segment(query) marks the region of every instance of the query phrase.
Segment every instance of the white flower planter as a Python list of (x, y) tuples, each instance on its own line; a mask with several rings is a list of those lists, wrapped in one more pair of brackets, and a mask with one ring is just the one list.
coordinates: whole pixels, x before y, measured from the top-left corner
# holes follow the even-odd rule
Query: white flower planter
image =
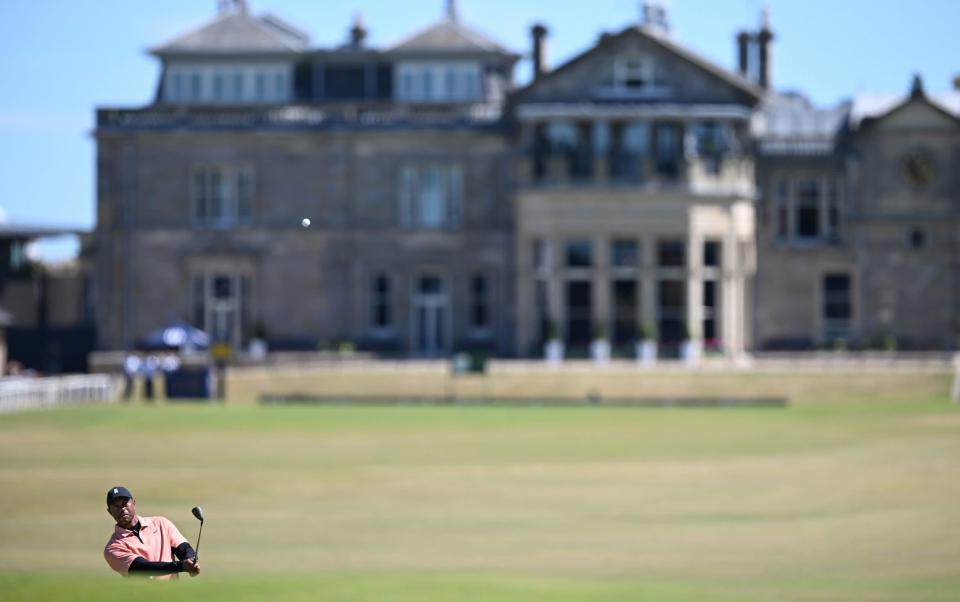
[(643, 365), (651, 365), (656, 362), (658, 354), (658, 344), (656, 340), (645, 339), (637, 342), (635, 345), (636, 360)]
[(702, 342), (697, 340), (684, 340), (681, 345), (681, 357), (683, 362), (687, 365), (695, 365), (699, 364), (702, 357), (703, 349)]
[(547, 341), (544, 348), (544, 357), (547, 362), (553, 364), (558, 364), (562, 362), (564, 358), (565, 347), (563, 342), (560, 340), (552, 339)]
[(611, 346), (609, 341), (605, 339), (596, 339), (592, 341), (590, 348), (591, 357), (595, 363), (608, 363), (611, 356)]
[(248, 349), (250, 357), (255, 360), (261, 360), (265, 359), (268, 347), (266, 341), (261, 339), (253, 339), (250, 340)]

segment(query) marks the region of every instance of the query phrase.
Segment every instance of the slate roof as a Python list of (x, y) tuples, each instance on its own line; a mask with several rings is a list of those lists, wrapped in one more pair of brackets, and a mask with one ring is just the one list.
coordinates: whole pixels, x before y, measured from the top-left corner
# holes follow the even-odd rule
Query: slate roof
[(272, 15), (257, 17), (244, 10), (221, 13), (211, 21), (201, 26), (151, 50), (155, 55), (188, 54), (274, 53), (287, 53), (306, 51), (309, 45), (309, 36), (300, 30)]
[(436, 23), (407, 37), (388, 49), (391, 52), (433, 52), (442, 51), (465, 52), (481, 52), (507, 54), (514, 54), (510, 50), (483, 34), (462, 24), (458, 20), (445, 17)]
[(754, 117), (751, 125), (752, 131), (759, 141), (761, 154), (815, 155), (828, 154), (833, 151), (837, 133), (845, 124), (850, 108), (850, 102), (845, 102), (831, 108), (820, 108), (813, 106), (809, 99), (797, 92), (769, 94)]

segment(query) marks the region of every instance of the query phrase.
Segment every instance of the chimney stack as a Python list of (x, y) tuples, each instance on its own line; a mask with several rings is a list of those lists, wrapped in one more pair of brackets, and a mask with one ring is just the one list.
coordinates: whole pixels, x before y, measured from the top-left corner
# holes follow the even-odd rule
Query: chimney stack
[(761, 19), (760, 29), (755, 33), (744, 31), (739, 32), (736, 37), (737, 53), (737, 67), (739, 74), (766, 90), (772, 88), (772, 51), (771, 44), (775, 36), (769, 25), (769, 9), (764, 8)]
[(532, 43), (533, 72), (534, 80), (538, 79), (546, 72), (546, 55), (545, 40), (549, 30), (543, 25), (538, 23), (531, 27)]
[(749, 77), (749, 54), (750, 34), (744, 30), (738, 33), (736, 38), (737, 42), (738, 71), (744, 78)]

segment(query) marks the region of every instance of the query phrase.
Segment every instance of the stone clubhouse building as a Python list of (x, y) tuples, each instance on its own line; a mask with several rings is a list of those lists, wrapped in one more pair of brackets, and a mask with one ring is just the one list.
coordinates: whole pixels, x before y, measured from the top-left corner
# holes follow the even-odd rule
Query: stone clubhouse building
[(960, 91), (928, 95), (919, 79), (903, 96), (861, 96), (833, 108), (815, 108), (801, 94), (775, 92), (771, 78), (772, 32), (768, 25), (736, 35), (737, 66), (730, 70), (696, 55), (671, 36), (664, 7), (647, 2), (640, 22), (601, 36), (589, 49), (551, 70), (544, 61), (548, 32), (541, 24), (531, 28), (532, 82), (518, 87), (513, 74), (521, 55), (463, 23), (452, 0), (438, 21), (384, 49), (369, 47), (359, 18), (340, 46), (315, 47), (303, 31), (271, 15), (256, 16), (243, 0), (225, 0), (213, 20), (150, 51), (163, 65), (154, 101), (143, 108), (100, 108), (97, 112), (97, 224), (92, 243), (96, 321), (101, 347), (119, 350), (170, 319), (181, 318), (238, 347), (258, 337), (278, 349), (305, 349), (347, 341), (362, 349), (403, 357), (439, 357), (460, 350), (481, 350), (500, 356), (538, 356), (547, 338), (561, 337), (571, 355), (582, 354), (597, 336), (609, 340), (617, 353), (632, 353), (635, 340), (655, 333), (666, 354), (687, 338), (730, 357), (752, 349), (809, 349), (825, 344), (935, 349), (956, 348), (960, 339)]

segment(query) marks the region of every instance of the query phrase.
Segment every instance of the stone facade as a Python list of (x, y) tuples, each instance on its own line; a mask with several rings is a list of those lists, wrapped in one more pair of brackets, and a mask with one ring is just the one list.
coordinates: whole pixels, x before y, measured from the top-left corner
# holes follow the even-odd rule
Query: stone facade
[[(344, 342), (395, 356), (438, 356), (468, 348), (502, 355), (540, 355), (545, 340), (558, 333), (575, 356), (597, 337), (611, 339), (616, 353), (633, 353), (632, 342), (655, 330), (668, 352), (687, 338), (732, 357), (751, 349), (857, 345), (894, 340), (904, 347), (945, 348), (956, 345), (960, 324), (960, 169), (960, 100), (926, 97), (920, 87), (909, 98), (815, 109), (798, 96), (769, 91), (769, 29), (737, 40), (762, 44), (761, 65), (731, 73), (678, 45), (665, 31), (665, 17), (601, 37), (596, 45), (551, 72), (537, 64), (533, 83), (513, 90), (515, 54), (460, 24), (452, 7), (441, 21), (384, 51), (365, 47), (362, 25), (354, 25), (347, 46), (311, 49), (304, 34), (272, 18), (254, 18), (242, 2), (233, 13), (153, 51), (164, 64), (156, 103), (141, 109), (101, 109), (97, 127), (98, 224), (94, 239), (95, 302), (101, 347), (122, 348), (171, 319), (182, 318), (237, 346), (264, 337), (275, 348), (307, 348)], [(540, 27), (535, 44), (542, 48), (546, 33)]]
[[(956, 94), (928, 99), (917, 81), (910, 96), (897, 98), (864, 112), (865, 98), (841, 108), (839, 122), (824, 132), (795, 132), (785, 137), (761, 136), (758, 146), (758, 183), (763, 192), (759, 206), (758, 261), (755, 321), (759, 348), (809, 348), (822, 345), (912, 349), (955, 349), (960, 330), (960, 184), (955, 167), (960, 165), (960, 120), (948, 108)], [(831, 122), (832, 116), (820, 113), (820, 121)]]

